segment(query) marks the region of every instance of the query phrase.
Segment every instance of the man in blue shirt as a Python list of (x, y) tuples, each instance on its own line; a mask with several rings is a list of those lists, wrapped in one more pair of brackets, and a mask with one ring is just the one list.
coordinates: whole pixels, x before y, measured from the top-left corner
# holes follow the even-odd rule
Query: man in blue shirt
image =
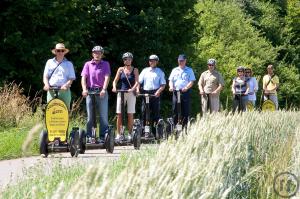
[(174, 123), (177, 124), (179, 118), (178, 117), (178, 112), (176, 104), (177, 104), (177, 98), (176, 91), (180, 90), (181, 92), (181, 113), (182, 119), (181, 119), (183, 127), (187, 124), (189, 118), (190, 110), (190, 90), (194, 83), (196, 79), (193, 71), (191, 67), (186, 66), (186, 64), (187, 60), (185, 55), (181, 54), (178, 58), (178, 67), (174, 68), (171, 73), (169, 77), (169, 91), (173, 92), (172, 106), (173, 112)]
[[(151, 120), (155, 123), (157, 123), (160, 118), (160, 97), (161, 93), (164, 89), (166, 84), (165, 75), (163, 71), (159, 68), (157, 66), (159, 59), (157, 55), (151, 55), (149, 58), (149, 67), (143, 69), (139, 76), (139, 82), (142, 86), (142, 89), (141, 89), (143, 93), (153, 94), (156, 96), (151, 98), (150, 99), (149, 104), (151, 112)], [(142, 108), (143, 117), (143, 121), (145, 121), (145, 112), (143, 111), (145, 106), (145, 99), (143, 99)], [(146, 134), (145, 133), (145, 137), (148, 137), (152, 135)]]

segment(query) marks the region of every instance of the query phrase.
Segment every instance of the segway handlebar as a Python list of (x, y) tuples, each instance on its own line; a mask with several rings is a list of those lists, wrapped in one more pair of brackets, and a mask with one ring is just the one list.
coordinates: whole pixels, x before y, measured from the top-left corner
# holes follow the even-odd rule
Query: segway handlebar
[(129, 91), (127, 90), (116, 90), (117, 93), (129, 93)]
[(49, 89), (49, 91), (54, 91), (52, 92), (59, 91), (61, 90), (61, 87), (57, 86), (50, 86)]
[(153, 94), (143, 93), (145, 94), (139, 94), (136, 96), (141, 97), (157, 97)]

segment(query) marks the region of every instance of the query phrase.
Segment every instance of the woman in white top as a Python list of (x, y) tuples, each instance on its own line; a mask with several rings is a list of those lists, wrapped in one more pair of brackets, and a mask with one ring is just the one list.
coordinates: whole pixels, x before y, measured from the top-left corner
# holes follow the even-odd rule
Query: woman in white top
[(245, 70), (245, 74), (246, 80), (249, 86), (248, 101), (250, 101), (253, 105), (255, 108), (256, 98), (256, 93), (258, 90), (258, 85), (257, 81), (255, 77), (253, 77), (253, 73), (251, 69), (250, 68), (246, 68)]

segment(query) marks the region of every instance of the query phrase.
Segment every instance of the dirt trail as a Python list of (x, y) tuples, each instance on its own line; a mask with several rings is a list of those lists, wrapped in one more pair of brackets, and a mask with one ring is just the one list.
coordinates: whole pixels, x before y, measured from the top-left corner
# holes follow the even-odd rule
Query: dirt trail
[(45, 165), (51, 171), (51, 165), (53, 165), (53, 161), (60, 160), (61, 164), (65, 166), (70, 166), (73, 164), (87, 164), (91, 163), (96, 160), (107, 161), (116, 159), (123, 153), (128, 152), (134, 150), (132, 146), (119, 146), (114, 148), (114, 153), (112, 154), (107, 153), (105, 149), (93, 150), (87, 150), (85, 154), (81, 154), (76, 158), (71, 157), (70, 153), (59, 153), (49, 154), (48, 158), (44, 158), (37, 156), (22, 158), (10, 160), (6, 160), (0, 161), (0, 191), (6, 186), (10, 184), (15, 184), (19, 178), (21, 178), (25, 175), (24, 172), (29, 169), (39, 164)]

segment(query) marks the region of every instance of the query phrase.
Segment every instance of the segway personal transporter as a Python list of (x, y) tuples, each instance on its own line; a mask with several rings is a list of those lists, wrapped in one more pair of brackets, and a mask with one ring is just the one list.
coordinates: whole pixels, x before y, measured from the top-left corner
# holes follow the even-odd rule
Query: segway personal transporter
[(72, 158), (73, 156), (77, 157), (80, 151), (80, 143), (82, 143), (82, 139), (79, 134), (83, 131), (76, 127), (74, 127), (70, 133), (69, 142), (68, 141), (69, 114), (68, 109), (65, 103), (60, 99), (58, 99), (60, 88), (58, 87), (50, 87), (49, 91), (54, 92), (54, 98), (47, 103), (45, 110), (45, 122), (47, 130), (43, 130), (40, 135), (39, 148), (40, 154), (47, 158), (49, 152), (66, 152), (70, 151)]
[(263, 93), (263, 96), (266, 96), (267, 100), (264, 101), (262, 105), (262, 111), (270, 111), (272, 112), (276, 110), (276, 106), (274, 102), (270, 99), (270, 94), (267, 94)]
[(90, 90), (89, 89), (88, 94), (91, 98), (92, 104), (92, 112), (93, 116), (92, 133), (91, 137), (87, 137), (86, 133), (85, 132), (83, 133), (84, 141), (80, 151), (80, 153), (84, 153), (86, 149), (105, 149), (109, 153), (113, 153), (114, 149), (114, 137), (113, 126), (109, 125), (105, 132), (104, 143), (100, 141), (100, 134), (98, 138), (97, 135), (97, 124), (96, 117), (97, 119), (96, 102), (96, 95), (100, 95), (100, 90), (94, 89), (96, 90)]
[(115, 139), (115, 144), (119, 146), (125, 146), (133, 144), (135, 149), (140, 149), (141, 141), (141, 134), (142, 128), (140, 123), (138, 119), (135, 119), (133, 124), (132, 135), (132, 140), (130, 140), (126, 139), (125, 132), (125, 124), (124, 126), (125, 120), (125, 102), (124, 97), (125, 93), (129, 93), (128, 92), (127, 90), (117, 90), (117, 93), (120, 93), (121, 97), (121, 107), (122, 121), (122, 125), (120, 131), (120, 139)]
[(145, 121), (136, 119), (134, 123), (140, 124), (138, 125), (141, 126), (142, 131), (141, 132), (141, 142), (144, 143), (150, 143), (155, 141), (155, 138), (158, 142), (159, 141), (166, 138), (164, 127), (165, 125), (163, 119), (159, 119), (157, 123), (153, 124), (153, 126), (155, 129), (155, 136), (153, 133), (150, 116), (150, 98), (157, 97), (153, 94), (143, 93), (145, 94), (139, 94), (136, 96), (140, 97), (144, 97), (145, 101), (144, 111), (143, 109), (142, 111), (142, 115), (145, 114)]

